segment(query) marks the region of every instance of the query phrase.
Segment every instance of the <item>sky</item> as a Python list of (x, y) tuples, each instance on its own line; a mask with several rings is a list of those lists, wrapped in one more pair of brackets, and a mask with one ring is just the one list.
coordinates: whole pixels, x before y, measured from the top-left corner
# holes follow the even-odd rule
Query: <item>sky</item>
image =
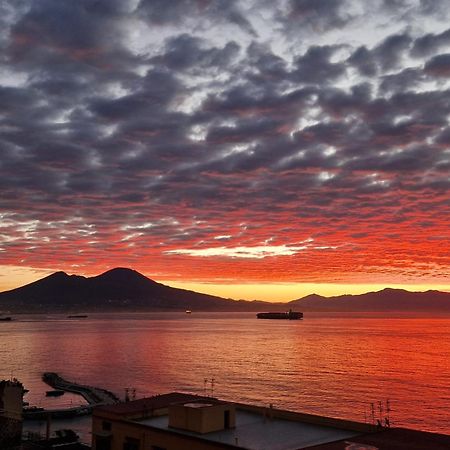
[(450, 12), (447, 0), (280, 0), (170, 0), (2, 0), (0, 10), (0, 290), (11, 289), (59, 270), (90, 277), (115, 267), (130, 267), (161, 283), (234, 298), (290, 300), (315, 292), (327, 295), (364, 292), (389, 286), (417, 290), (437, 289), (450, 291), (450, 124)]

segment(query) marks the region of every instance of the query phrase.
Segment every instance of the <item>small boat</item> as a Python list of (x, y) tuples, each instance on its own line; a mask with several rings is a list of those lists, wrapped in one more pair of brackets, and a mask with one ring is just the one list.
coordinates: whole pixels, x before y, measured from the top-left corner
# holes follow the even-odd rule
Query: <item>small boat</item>
[(65, 392), (62, 390), (49, 390), (51, 391), (46, 391), (46, 396), (49, 397), (58, 397), (64, 395)]
[(88, 316), (89, 315), (81, 314), (75, 314), (73, 315), (68, 315), (67, 317), (71, 319), (83, 318), (87, 318)]
[(295, 320), (299, 320), (303, 318), (303, 313), (301, 312), (297, 312), (290, 310), (287, 312), (269, 312), (257, 313), (257, 318), (260, 319), (274, 319)]
[(190, 314), (193, 312), (190, 310), (186, 310), (185, 312), (186, 314)]
[(0, 317), (0, 321), (12, 321), (12, 317), (6, 316), (8, 317)]

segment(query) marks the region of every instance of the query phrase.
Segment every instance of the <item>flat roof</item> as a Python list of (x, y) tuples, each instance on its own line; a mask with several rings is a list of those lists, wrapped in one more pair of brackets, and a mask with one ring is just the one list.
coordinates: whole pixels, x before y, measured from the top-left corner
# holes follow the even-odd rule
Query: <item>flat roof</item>
[(329, 443), (315, 446), (309, 450), (342, 450), (354, 443), (353, 448), (363, 449), (368, 448), (384, 450), (386, 449), (393, 450), (446, 450), (450, 449), (450, 435), (446, 435), (421, 431), (402, 428), (385, 428), (376, 432), (358, 436), (348, 441)]
[(125, 417), (128, 415), (143, 413), (147, 411), (162, 409), (167, 408), (172, 405), (201, 402), (205, 402), (209, 404), (219, 404), (225, 403), (215, 398), (176, 392), (158, 395), (152, 397), (144, 398), (128, 402), (106, 405), (101, 406), (94, 408), (94, 414), (97, 412), (106, 412)]
[(295, 450), (335, 441), (352, 438), (362, 434), (346, 430), (276, 418), (266, 418), (261, 414), (246, 410), (236, 409), (236, 428), (201, 434), (168, 427), (169, 416), (167, 415), (140, 420), (136, 420), (137, 423), (154, 427), (185, 435), (193, 436), (206, 440), (244, 447), (253, 450)]

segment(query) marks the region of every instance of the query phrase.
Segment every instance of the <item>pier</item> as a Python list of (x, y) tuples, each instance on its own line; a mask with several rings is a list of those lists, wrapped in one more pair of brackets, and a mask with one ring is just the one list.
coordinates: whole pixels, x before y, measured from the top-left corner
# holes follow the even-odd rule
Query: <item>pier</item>
[(42, 380), (50, 386), (55, 389), (73, 393), (80, 395), (87, 401), (88, 405), (84, 405), (76, 407), (56, 409), (51, 410), (33, 407), (24, 410), (23, 414), (26, 419), (44, 419), (50, 416), (54, 418), (62, 418), (73, 417), (81, 415), (90, 414), (95, 406), (116, 404), (121, 400), (113, 393), (101, 388), (80, 384), (66, 380), (61, 377), (56, 373), (52, 372), (47, 372), (43, 374)]

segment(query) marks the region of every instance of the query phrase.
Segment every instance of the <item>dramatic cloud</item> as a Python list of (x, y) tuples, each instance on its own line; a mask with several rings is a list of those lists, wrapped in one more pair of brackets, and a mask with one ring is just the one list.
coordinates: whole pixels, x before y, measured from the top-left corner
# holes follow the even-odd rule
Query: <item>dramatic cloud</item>
[(160, 280), (260, 282), (361, 282), (442, 284), (448, 276), (450, 258), (445, 243), (449, 240), (450, 156), (450, 35), (446, 2), (412, 0), (361, 2), (349, 0), (218, 1), (206, 0), (19, 0), (6, 0), (0, 5), (0, 254), (3, 267), (24, 265), (37, 269), (60, 269), (89, 275), (117, 265), (130, 266)]
[(320, 250), (326, 249), (329, 247), (319, 247), (309, 244), (313, 240), (311, 239), (301, 243), (303, 245), (265, 245), (249, 247), (243, 246), (231, 248), (229, 247), (217, 247), (197, 249), (185, 249), (169, 250), (164, 253), (171, 254), (175, 254), (195, 256), (212, 257), (212, 256), (221, 257), (260, 259), (268, 257), (279, 256), (291, 256), (309, 248)]

